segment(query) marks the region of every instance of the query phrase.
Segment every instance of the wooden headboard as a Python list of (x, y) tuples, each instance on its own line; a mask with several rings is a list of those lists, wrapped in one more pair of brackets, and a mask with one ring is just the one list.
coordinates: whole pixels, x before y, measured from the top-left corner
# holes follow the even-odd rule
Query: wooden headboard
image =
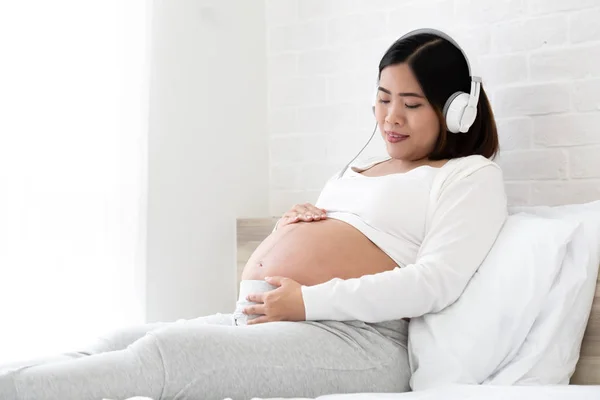
[[(591, 312), (582, 344), (580, 358), (573, 376), (571, 380), (571, 384), (591, 384), (600, 385), (600, 275), (597, 283), (596, 290)], [(237, 270), (238, 284), (243, 269), (250, 256), (256, 248), (272, 231), (278, 218), (272, 217), (267, 218), (237, 219)]]
[(595, 296), (581, 348), (580, 357), (576, 370), (571, 380), (571, 384), (591, 384), (600, 385), (600, 274), (596, 286)]

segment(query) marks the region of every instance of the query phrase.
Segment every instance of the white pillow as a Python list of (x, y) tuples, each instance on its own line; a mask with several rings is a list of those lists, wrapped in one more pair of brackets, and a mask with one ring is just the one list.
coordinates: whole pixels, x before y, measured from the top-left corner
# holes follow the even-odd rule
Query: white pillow
[(479, 384), (489, 377), (505, 359), (512, 359), (525, 339), (541, 309), (565, 256), (566, 249), (578, 224), (574, 222), (546, 218), (525, 214), (518, 214), (509, 216), (490, 252), (457, 301), (440, 312), (412, 319), (409, 325), (409, 354), (412, 373), (411, 386), (415, 391), (452, 383)]
[(488, 379), (486, 383), (507, 385), (518, 384), (568, 384), (577, 364), (582, 340), (587, 323), (595, 291), (600, 259), (600, 201), (579, 205), (570, 205), (554, 207), (515, 207), (510, 209), (510, 213), (525, 212), (545, 217), (575, 221), (581, 223), (567, 249), (567, 253), (556, 281), (550, 291), (545, 303), (526, 340), (514, 359)]

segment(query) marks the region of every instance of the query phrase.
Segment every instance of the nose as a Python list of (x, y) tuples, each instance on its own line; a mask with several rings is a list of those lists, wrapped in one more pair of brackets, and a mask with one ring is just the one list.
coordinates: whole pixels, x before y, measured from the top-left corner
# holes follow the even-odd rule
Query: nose
[(398, 125), (403, 126), (406, 122), (403, 106), (400, 101), (394, 101), (388, 104), (387, 112), (385, 118), (385, 122), (390, 125)]

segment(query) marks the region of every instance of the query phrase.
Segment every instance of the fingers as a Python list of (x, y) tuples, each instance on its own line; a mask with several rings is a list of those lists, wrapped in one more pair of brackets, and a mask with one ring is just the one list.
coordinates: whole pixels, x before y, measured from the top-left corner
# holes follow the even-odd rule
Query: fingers
[(311, 221), (312, 219), (312, 214), (309, 210), (306, 204), (300, 205), (298, 204), (293, 207), (291, 211), (293, 213), (302, 221)]
[(257, 303), (264, 303), (264, 301), (265, 293), (252, 293), (254, 294), (249, 294), (246, 296), (246, 300), (249, 301)]
[(291, 211), (296, 213), (300, 220), (306, 222), (313, 221), (317, 221), (326, 218), (326, 211), (315, 206), (309, 203), (304, 203), (306, 204), (298, 205), (294, 206)]
[(309, 203), (299, 204), (295, 205), (292, 209), (284, 214), (281, 219), (278, 225), (280, 227), (298, 222), (307, 222), (323, 220), (327, 218), (326, 210), (317, 207)]
[(309, 212), (309, 214), (313, 214), (312, 215), (313, 220), (317, 220), (325, 219), (326, 217), (326, 211), (315, 206), (310, 204), (309, 203), (307, 208)]
[(279, 276), (275, 276), (273, 277), (266, 277), (264, 278), (266, 282), (275, 286), (281, 286), (287, 279), (287, 278)]
[(283, 215), (283, 217), (287, 222), (288, 223), (293, 223), (298, 222), (302, 219), (300, 214), (296, 212), (292, 211), (290, 211)]
[(290, 211), (290, 212), (285, 213), (281, 218), (278, 224), (278, 227), (282, 227), (291, 224), (301, 221), (300, 216), (296, 213), (294, 213)]
[(265, 308), (264, 304), (258, 304), (256, 305), (248, 306), (243, 309), (243, 313), (247, 315), (264, 315), (265, 313)]
[(258, 324), (262, 323), (269, 322), (269, 320), (267, 316), (261, 316), (247, 321), (247, 325), (251, 325)]

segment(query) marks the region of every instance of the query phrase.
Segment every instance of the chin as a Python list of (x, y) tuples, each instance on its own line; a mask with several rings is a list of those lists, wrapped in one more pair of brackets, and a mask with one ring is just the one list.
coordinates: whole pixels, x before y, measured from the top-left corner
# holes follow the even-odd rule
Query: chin
[(386, 150), (387, 150), (388, 155), (392, 158), (401, 160), (408, 159), (410, 158), (410, 154), (402, 149), (395, 148), (391, 146), (388, 145)]

